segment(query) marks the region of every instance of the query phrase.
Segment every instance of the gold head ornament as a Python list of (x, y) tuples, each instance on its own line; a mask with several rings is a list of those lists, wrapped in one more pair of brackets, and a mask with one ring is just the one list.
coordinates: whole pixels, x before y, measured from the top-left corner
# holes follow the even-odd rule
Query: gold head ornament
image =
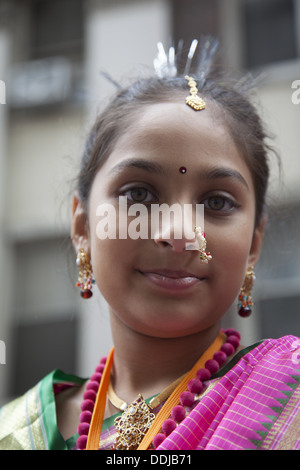
[(197, 111), (205, 109), (206, 105), (203, 99), (198, 96), (198, 92), (197, 85), (196, 81), (191, 77), (187, 75), (186, 74), (185, 78), (188, 82), (188, 84), (190, 88), (190, 94), (186, 99), (186, 104), (190, 106), (193, 109)]

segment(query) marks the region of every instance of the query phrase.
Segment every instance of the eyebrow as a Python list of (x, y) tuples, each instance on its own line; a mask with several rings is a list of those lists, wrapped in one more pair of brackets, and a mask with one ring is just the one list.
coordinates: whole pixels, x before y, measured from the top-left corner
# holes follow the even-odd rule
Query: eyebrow
[[(115, 176), (122, 172), (125, 169), (140, 169), (156, 175), (162, 175), (166, 176), (168, 174), (160, 164), (156, 162), (152, 162), (140, 159), (131, 158), (120, 162), (111, 169), (109, 173), (110, 176)], [(212, 180), (216, 179), (231, 178), (238, 180), (240, 182), (249, 190), (249, 187), (244, 177), (237, 171), (231, 168), (225, 167), (216, 167), (214, 168), (205, 169), (200, 171), (200, 178)]]
[(129, 159), (122, 161), (113, 167), (109, 173), (110, 175), (115, 176), (122, 172), (125, 169), (139, 169), (155, 174), (166, 175), (166, 173), (162, 166), (159, 164), (154, 162), (150, 162), (145, 160), (139, 159)]
[(248, 184), (243, 176), (237, 171), (231, 168), (225, 167), (218, 167), (214, 168), (201, 171), (201, 178), (204, 179), (211, 179), (211, 180), (215, 179), (232, 178), (237, 180), (240, 182), (249, 190), (249, 188)]

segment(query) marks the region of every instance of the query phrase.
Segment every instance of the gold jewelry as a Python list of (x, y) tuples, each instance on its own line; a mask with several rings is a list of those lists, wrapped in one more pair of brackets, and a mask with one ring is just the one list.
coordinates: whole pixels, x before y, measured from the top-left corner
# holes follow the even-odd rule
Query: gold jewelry
[[(171, 413), (171, 409), (178, 404), (181, 393), (186, 390), (187, 385), (191, 379), (195, 376), (198, 369), (204, 367), (208, 359), (212, 357), (215, 352), (219, 350), (224, 342), (224, 334), (221, 332), (212, 344), (204, 353), (194, 366), (185, 376), (177, 386), (158, 413), (148, 432), (146, 432), (141, 442), (138, 446), (137, 450), (146, 450), (152, 441), (154, 436), (159, 432), (162, 424)], [(85, 448), (88, 450), (98, 450), (107, 397), (107, 393), (110, 379), (110, 373), (113, 361), (114, 349), (113, 347), (108, 356), (103, 373), (96, 399), (89, 430), (87, 441)]]
[(199, 243), (199, 247), (198, 250), (200, 253), (200, 259), (202, 263), (208, 263), (208, 261), (212, 259), (212, 255), (208, 252), (204, 251), (206, 250), (206, 241), (205, 234), (202, 230), (200, 226), (196, 226), (198, 227), (195, 227), (194, 231), (196, 235), (197, 242)]
[(178, 385), (182, 381), (186, 374), (177, 379), (160, 393), (160, 394), (151, 399), (148, 406), (141, 394), (131, 405), (127, 403), (117, 396), (110, 381), (108, 388), (108, 399), (115, 407), (123, 411), (122, 415), (114, 420), (114, 424), (118, 434), (115, 445), (115, 450), (132, 450), (136, 449), (151, 426), (155, 418), (155, 414), (151, 412), (168, 398)]
[(190, 94), (186, 99), (186, 104), (190, 106), (193, 109), (197, 111), (204, 109), (205, 109), (206, 105), (203, 99), (201, 98), (197, 95), (198, 91), (196, 82), (193, 78), (187, 75), (186, 74), (185, 79), (188, 80), (188, 84), (190, 88)]
[(92, 276), (92, 269), (89, 257), (85, 250), (81, 248), (77, 254), (76, 263), (78, 267), (79, 271), (78, 278), (76, 286), (80, 288), (81, 292), (80, 293), (83, 298), (87, 299), (92, 297), (92, 283), (94, 282)]
[(252, 311), (251, 307), (254, 305), (251, 294), (255, 279), (254, 266), (248, 267), (242, 288), (241, 288), (238, 300), (238, 312), (241, 317), (247, 317), (251, 315)]
[(114, 424), (118, 434), (115, 444), (115, 450), (135, 450), (138, 446), (149, 429), (155, 418), (155, 413), (154, 415), (140, 394), (137, 399), (126, 408), (122, 415), (114, 420)]
[(112, 405), (116, 408), (122, 411), (123, 411), (128, 407), (128, 403), (124, 401), (116, 395), (111, 382), (111, 380), (108, 387), (108, 398)]
[[(183, 374), (182, 376), (177, 379), (164, 389), (162, 392), (151, 399), (148, 406), (152, 410), (158, 407), (161, 403), (167, 399), (176, 387), (185, 376), (187, 374)], [(118, 397), (116, 393), (113, 388), (111, 380), (108, 387), (108, 398), (111, 403), (119, 410), (123, 411), (129, 406), (127, 402)]]

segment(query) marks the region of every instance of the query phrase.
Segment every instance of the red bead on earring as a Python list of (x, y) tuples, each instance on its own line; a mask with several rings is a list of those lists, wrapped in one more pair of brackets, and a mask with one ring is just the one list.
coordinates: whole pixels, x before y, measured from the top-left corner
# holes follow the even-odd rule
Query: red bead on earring
[(252, 265), (247, 269), (245, 279), (238, 298), (238, 313), (241, 317), (246, 318), (250, 316), (252, 312), (253, 301), (252, 298), (251, 293), (254, 283), (255, 278), (254, 269)]
[(80, 294), (82, 298), (86, 299), (91, 298), (93, 294), (91, 289), (94, 282), (92, 274), (92, 268), (90, 262), (89, 257), (86, 252), (82, 249), (80, 249), (77, 256), (76, 261), (79, 270), (78, 279), (76, 286), (80, 288)]

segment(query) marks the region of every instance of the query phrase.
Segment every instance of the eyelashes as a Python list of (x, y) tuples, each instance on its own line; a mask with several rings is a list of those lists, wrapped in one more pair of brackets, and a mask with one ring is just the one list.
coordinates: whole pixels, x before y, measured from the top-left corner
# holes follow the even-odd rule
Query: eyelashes
[(128, 201), (133, 204), (136, 203), (146, 204), (150, 204), (156, 202), (157, 202), (157, 198), (152, 194), (150, 190), (144, 187), (133, 187), (121, 193), (121, 196), (123, 196), (127, 197)]
[(239, 206), (233, 199), (223, 195), (217, 195), (206, 198), (203, 202), (204, 206), (204, 207), (212, 211), (222, 211), (228, 213), (232, 211), (234, 209), (239, 207)]
[[(232, 198), (226, 195), (220, 194), (214, 194), (214, 195), (207, 197), (198, 203), (205, 205), (204, 206), (205, 210), (214, 213), (229, 214), (239, 207), (239, 204)], [(124, 191), (119, 195), (125, 196), (127, 199), (129, 204), (141, 204), (150, 205), (156, 203), (160, 203), (156, 195), (146, 187), (139, 186), (135, 186)]]

